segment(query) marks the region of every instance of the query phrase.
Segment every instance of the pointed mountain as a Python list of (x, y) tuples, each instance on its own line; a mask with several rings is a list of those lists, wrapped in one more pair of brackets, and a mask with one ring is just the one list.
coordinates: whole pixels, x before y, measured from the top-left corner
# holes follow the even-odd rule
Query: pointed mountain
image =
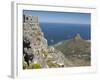
[(74, 38), (74, 40), (83, 40), (79, 33), (78, 32)]
[(75, 65), (73, 66), (85, 66), (90, 65), (91, 56), (90, 58), (91, 54), (91, 43), (81, 38), (80, 34), (76, 34), (76, 36), (74, 38), (67, 40), (64, 41), (60, 44), (54, 47), (56, 48), (56, 49), (60, 51), (71, 61), (73, 61), (71, 62)]

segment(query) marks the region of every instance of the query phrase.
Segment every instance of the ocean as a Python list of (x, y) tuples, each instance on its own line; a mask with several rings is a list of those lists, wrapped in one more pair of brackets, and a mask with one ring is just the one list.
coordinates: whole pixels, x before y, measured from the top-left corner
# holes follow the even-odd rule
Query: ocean
[(47, 40), (48, 41), (48, 45), (53, 45), (65, 40), (71, 39), (71, 38), (75, 37), (75, 36), (77, 33), (80, 34), (81, 37), (86, 40), (91, 40), (91, 25), (89, 24), (74, 24), (60, 23), (40, 23), (40, 28), (41, 26), (42, 31), (44, 34), (44, 36)]

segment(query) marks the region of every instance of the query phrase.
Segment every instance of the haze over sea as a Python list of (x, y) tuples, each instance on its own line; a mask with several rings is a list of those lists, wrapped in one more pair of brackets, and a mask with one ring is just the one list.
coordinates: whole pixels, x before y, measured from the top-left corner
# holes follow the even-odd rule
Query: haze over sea
[(40, 23), (40, 27), (41, 27), (43, 34), (44, 32), (44, 36), (48, 41), (48, 45), (53, 45), (58, 43), (62, 41), (70, 39), (76, 36), (77, 33), (79, 33), (82, 38), (86, 40), (90, 40), (91, 38), (91, 25), (89, 24), (76, 24), (62, 23)]

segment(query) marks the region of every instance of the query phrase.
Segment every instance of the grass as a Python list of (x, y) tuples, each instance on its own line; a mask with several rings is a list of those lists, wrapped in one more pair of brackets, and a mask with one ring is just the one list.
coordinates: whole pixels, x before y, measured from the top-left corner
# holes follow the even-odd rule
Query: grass
[(40, 69), (41, 67), (41, 65), (37, 63), (33, 63), (28, 66), (26, 63), (23, 63), (23, 69)]

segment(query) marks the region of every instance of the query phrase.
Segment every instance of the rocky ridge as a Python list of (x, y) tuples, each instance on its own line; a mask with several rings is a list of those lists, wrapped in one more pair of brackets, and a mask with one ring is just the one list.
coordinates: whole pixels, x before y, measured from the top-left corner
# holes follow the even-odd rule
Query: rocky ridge
[(45, 68), (56, 68), (63, 67), (67, 66), (65, 64), (65, 58), (64, 54), (60, 51), (56, 49), (53, 47), (48, 46), (47, 40), (46, 40), (42, 31), (39, 25), (38, 17), (36, 16), (28, 16), (24, 15), (23, 18), (23, 69), (30, 69)]

